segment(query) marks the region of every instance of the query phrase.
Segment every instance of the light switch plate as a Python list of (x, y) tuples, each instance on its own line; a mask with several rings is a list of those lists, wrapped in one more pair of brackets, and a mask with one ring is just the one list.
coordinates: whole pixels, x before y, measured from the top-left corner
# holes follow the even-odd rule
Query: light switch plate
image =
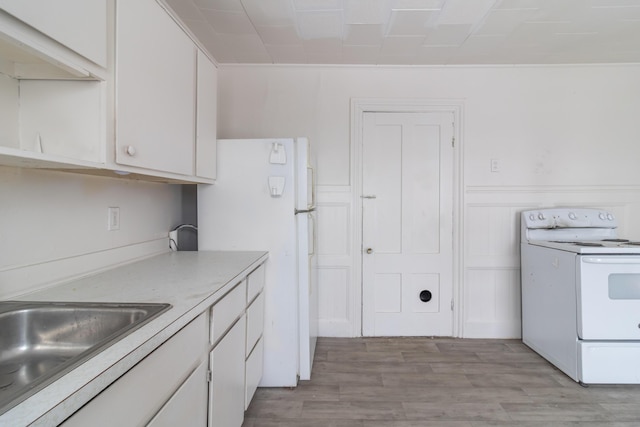
[(108, 210), (108, 231), (112, 231), (119, 230), (120, 228), (120, 211), (119, 207), (109, 207)]

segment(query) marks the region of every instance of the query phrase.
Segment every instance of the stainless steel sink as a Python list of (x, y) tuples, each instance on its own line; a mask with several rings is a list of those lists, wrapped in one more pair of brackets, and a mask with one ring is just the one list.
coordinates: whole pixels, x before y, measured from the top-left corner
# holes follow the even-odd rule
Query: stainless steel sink
[(56, 302), (35, 302), (5, 301), (0, 303), (0, 415), (9, 409), (141, 326), (171, 307), (169, 304), (76, 303)]

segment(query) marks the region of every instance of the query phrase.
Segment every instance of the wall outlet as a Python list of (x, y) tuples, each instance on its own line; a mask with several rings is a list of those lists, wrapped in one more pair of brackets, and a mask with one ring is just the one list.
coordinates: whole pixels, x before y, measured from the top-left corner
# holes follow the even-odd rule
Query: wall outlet
[(108, 210), (108, 231), (112, 231), (119, 230), (120, 228), (120, 211), (119, 207), (109, 207)]
[(499, 162), (498, 159), (491, 159), (490, 168), (492, 173), (493, 172), (499, 172), (500, 170)]

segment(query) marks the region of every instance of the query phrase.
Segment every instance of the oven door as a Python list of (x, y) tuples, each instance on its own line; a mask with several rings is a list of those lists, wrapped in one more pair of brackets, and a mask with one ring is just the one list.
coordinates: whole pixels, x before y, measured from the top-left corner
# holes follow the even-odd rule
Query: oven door
[(578, 303), (577, 312), (578, 337), (584, 340), (640, 340), (640, 256), (610, 255), (582, 256), (578, 257), (576, 282)]

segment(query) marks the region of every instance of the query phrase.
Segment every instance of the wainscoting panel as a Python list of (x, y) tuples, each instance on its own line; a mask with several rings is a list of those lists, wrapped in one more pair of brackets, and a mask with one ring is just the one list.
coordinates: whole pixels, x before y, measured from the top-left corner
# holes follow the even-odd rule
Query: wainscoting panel
[(317, 191), (317, 250), (319, 310), (319, 336), (344, 337), (359, 336), (360, 332), (354, 329), (361, 314), (359, 310), (354, 307), (354, 293), (360, 292), (360, 286), (353, 281), (353, 263), (351, 233), (353, 223), (351, 203), (351, 194), (349, 186), (318, 186)]
[(612, 212), (619, 220), (619, 236), (640, 240), (640, 188), (633, 186), (612, 186), (584, 187), (580, 186), (474, 187), (468, 186), (465, 192), (463, 273), (462, 294), (462, 336), (470, 338), (519, 338), (521, 334), (520, 309), (520, 213), (525, 210), (538, 208), (570, 206), (602, 208)]
[(520, 268), (505, 268), (501, 269), (485, 268), (468, 268), (464, 279), (465, 287), (465, 311), (464, 316), (466, 337), (477, 337), (481, 336), (490, 337), (506, 336), (515, 337), (519, 336), (521, 331), (520, 292)]
[[(521, 337), (520, 302), (520, 213), (524, 210), (547, 207), (569, 206), (602, 208), (610, 211), (619, 219), (619, 236), (640, 240), (640, 187), (626, 186), (579, 187), (575, 186), (482, 186), (467, 186), (463, 198), (461, 260), (458, 274), (460, 278), (459, 313), (461, 327), (453, 335), (471, 338), (517, 338)], [(361, 309), (360, 304), (361, 286), (355, 273), (361, 266), (354, 263), (357, 258), (358, 242), (352, 242), (353, 228), (358, 222), (354, 215), (350, 186), (323, 186), (318, 188), (318, 244), (319, 332), (321, 336), (347, 337), (361, 335), (360, 324)]]
[(337, 336), (339, 337), (350, 336), (350, 314), (349, 310), (350, 306), (349, 289), (351, 271), (349, 267), (318, 267), (319, 299), (319, 334), (322, 336)]

